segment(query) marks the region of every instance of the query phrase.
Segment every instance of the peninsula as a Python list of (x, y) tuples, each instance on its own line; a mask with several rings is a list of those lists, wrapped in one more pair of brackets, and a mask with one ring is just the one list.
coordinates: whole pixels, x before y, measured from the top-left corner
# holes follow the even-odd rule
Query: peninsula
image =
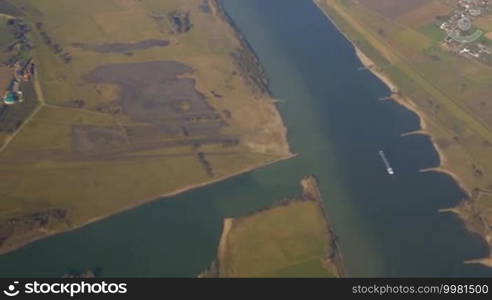
[(324, 210), (322, 200), (315, 177), (311, 176), (301, 179), (302, 193), (298, 197), (282, 201), (270, 207), (237, 219), (225, 218), (216, 260), (206, 272), (202, 273), (199, 277), (338, 277), (343, 276), (343, 269), (340, 252), (337, 245), (337, 240)]
[(217, 0), (83, 0), (5, 0), (0, 2), (0, 90), (3, 102), (0, 109), (0, 253), (6, 253), (34, 240), (75, 228), (155, 199), (175, 194), (214, 182), (292, 157), (287, 140), (285, 127), (267, 88), (267, 79), (256, 57), (239, 33), (231, 26)]

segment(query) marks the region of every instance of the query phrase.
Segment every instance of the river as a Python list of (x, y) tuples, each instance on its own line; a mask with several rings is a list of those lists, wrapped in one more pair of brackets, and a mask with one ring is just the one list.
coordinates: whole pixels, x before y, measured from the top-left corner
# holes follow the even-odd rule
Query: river
[[(455, 182), (447, 175), (433, 172), (421, 173), (420, 169), (438, 166), (438, 156), (428, 137), (419, 135), (401, 137), (402, 133), (418, 129), (419, 123), (416, 115), (391, 101), (378, 101), (389, 94), (388, 88), (369, 72), (358, 70), (361, 65), (350, 44), (310, 0), (223, 0), (225, 9), (256, 52), (270, 79), (270, 89), (279, 102), (279, 108), (289, 131), (289, 140), (297, 157), (226, 181), (169, 198), (156, 201), (74, 231), (47, 238), (0, 257), (0, 276), (60, 276), (67, 272), (97, 269), (100, 276), (195, 276), (207, 267), (215, 257), (223, 218), (243, 215), (301, 191), (298, 182), (303, 176), (312, 174), (318, 177), (325, 204), (340, 243), (347, 276), (492, 276), (492, 270), (481, 266), (463, 264), (464, 260), (485, 256), (488, 250), (484, 242), (475, 235), (468, 233), (459, 219), (451, 213), (438, 213), (438, 209), (456, 205), (464, 195)], [(378, 150), (384, 151), (396, 174), (388, 176)]]

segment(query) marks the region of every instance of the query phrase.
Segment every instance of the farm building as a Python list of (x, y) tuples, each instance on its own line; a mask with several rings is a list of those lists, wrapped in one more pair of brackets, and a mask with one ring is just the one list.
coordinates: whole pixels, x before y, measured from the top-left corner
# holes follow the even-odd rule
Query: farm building
[(4, 96), (3, 98), (3, 102), (8, 105), (16, 104), (15, 103), (17, 99), (17, 96), (12, 92), (11, 91), (7, 91)]

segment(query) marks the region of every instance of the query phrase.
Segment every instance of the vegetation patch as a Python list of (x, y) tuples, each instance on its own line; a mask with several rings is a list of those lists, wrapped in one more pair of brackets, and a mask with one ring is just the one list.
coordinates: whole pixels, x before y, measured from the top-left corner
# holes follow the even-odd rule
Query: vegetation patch
[(320, 195), (314, 177), (306, 177), (301, 181), (303, 188), (303, 193), (296, 198), (283, 201), (271, 207), (238, 219), (226, 219), (218, 251), (218, 257), (209, 270), (201, 275), (201, 277), (334, 277), (343, 275), (340, 258), (336, 242), (336, 238), (328, 223), (322, 207)]
[(175, 34), (181, 34), (186, 33), (191, 30), (193, 25), (190, 18), (190, 14), (189, 12), (177, 10), (169, 14), (169, 20), (171, 25), (173, 29)]
[(63, 209), (50, 209), (52, 210), (43, 211), (11, 218), (0, 224), (0, 246), (5, 243), (8, 243), (11, 238), (18, 238), (22, 236), (29, 236), (43, 230), (49, 230), (51, 227), (63, 224), (67, 225), (67, 210)]
[(386, 16), (391, 17), (397, 17), (409, 12), (420, 7), (420, 6), (425, 4), (429, 0), (418, 0), (406, 1), (384, 0), (364, 0), (362, 3), (370, 8), (379, 12)]
[(173, 61), (156, 61), (142, 63), (109, 65), (101, 66), (85, 76), (86, 81), (93, 83), (118, 84), (121, 88), (121, 97), (119, 101), (124, 112), (136, 120), (153, 124), (166, 133), (173, 135), (195, 136), (200, 135), (218, 135), (220, 129), (226, 125), (221, 116), (214, 108), (207, 103), (203, 95), (196, 90), (194, 79), (177, 77), (194, 71), (186, 65)]
[(144, 50), (155, 47), (164, 47), (169, 45), (169, 41), (165, 40), (158, 40), (150, 39), (142, 41), (133, 43), (113, 43), (90, 45), (81, 43), (77, 43), (71, 44), (75, 47), (77, 47), (85, 51), (91, 51), (101, 53), (128, 53), (132, 51)]
[(5, 1), (0, 1), (0, 13), (3, 14), (14, 16), (22, 16), (23, 14), (22, 10), (19, 9), (8, 1), (3, 0)]

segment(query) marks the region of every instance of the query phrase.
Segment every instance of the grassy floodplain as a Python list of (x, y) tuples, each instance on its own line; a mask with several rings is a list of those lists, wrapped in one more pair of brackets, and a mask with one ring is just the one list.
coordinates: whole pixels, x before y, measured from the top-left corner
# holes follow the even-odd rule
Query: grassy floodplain
[(319, 191), (315, 177), (305, 177), (301, 182), (303, 189), (302, 194), (296, 198), (287, 200), (247, 216), (236, 219), (229, 218), (224, 220), (223, 230), (219, 245), (217, 258), (208, 271), (202, 274), (201, 277), (335, 277), (344, 275), (336, 242), (336, 238), (329, 225), (324, 212)]
[(417, 1), (367, 1), (345, 0), (314, 0), (318, 5), (356, 47), (362, 62), (392, 89), (392, 98), (421, 116), (421, 130), (414, 133), (430, 135), (440, 155), (441, 167), (429, 171), (443, 171), (453, 176), (467, 193), (468, 197), (459, 207), (450, 209), (462, 217), (470, 229), (480, 234), (492, 245), (492, 234), (490, 229), (492, 224), (492, 158), (490, 154), (492, 149), (492, 103), (490, 103), (492, 72), (491, 68), (466, 58), (445, 51), (440, 46), (443, 36), (439, 29), (439, 17), (449, 14), (455, 7), (456, 1), (425, 0)]
[(272, 99), (261, 84), (265, 82), (261, 69), (234, 30), (226, 21), (216, 1), (200, 0), (181, 1), (177, 0), (88, 0), (17, 0), (8, 2), (31, 28), (30, 39), (35, 46), (32, 55), (36, 64), (34, 86), (40, 106), (0, 148), (0, 253), (9, 251), (38, 238), (78, 227), (116, 212), (133, 207), (161, 196), (171, 195), (254, 169), (292, 156), (286, 138), (286, 131)]

